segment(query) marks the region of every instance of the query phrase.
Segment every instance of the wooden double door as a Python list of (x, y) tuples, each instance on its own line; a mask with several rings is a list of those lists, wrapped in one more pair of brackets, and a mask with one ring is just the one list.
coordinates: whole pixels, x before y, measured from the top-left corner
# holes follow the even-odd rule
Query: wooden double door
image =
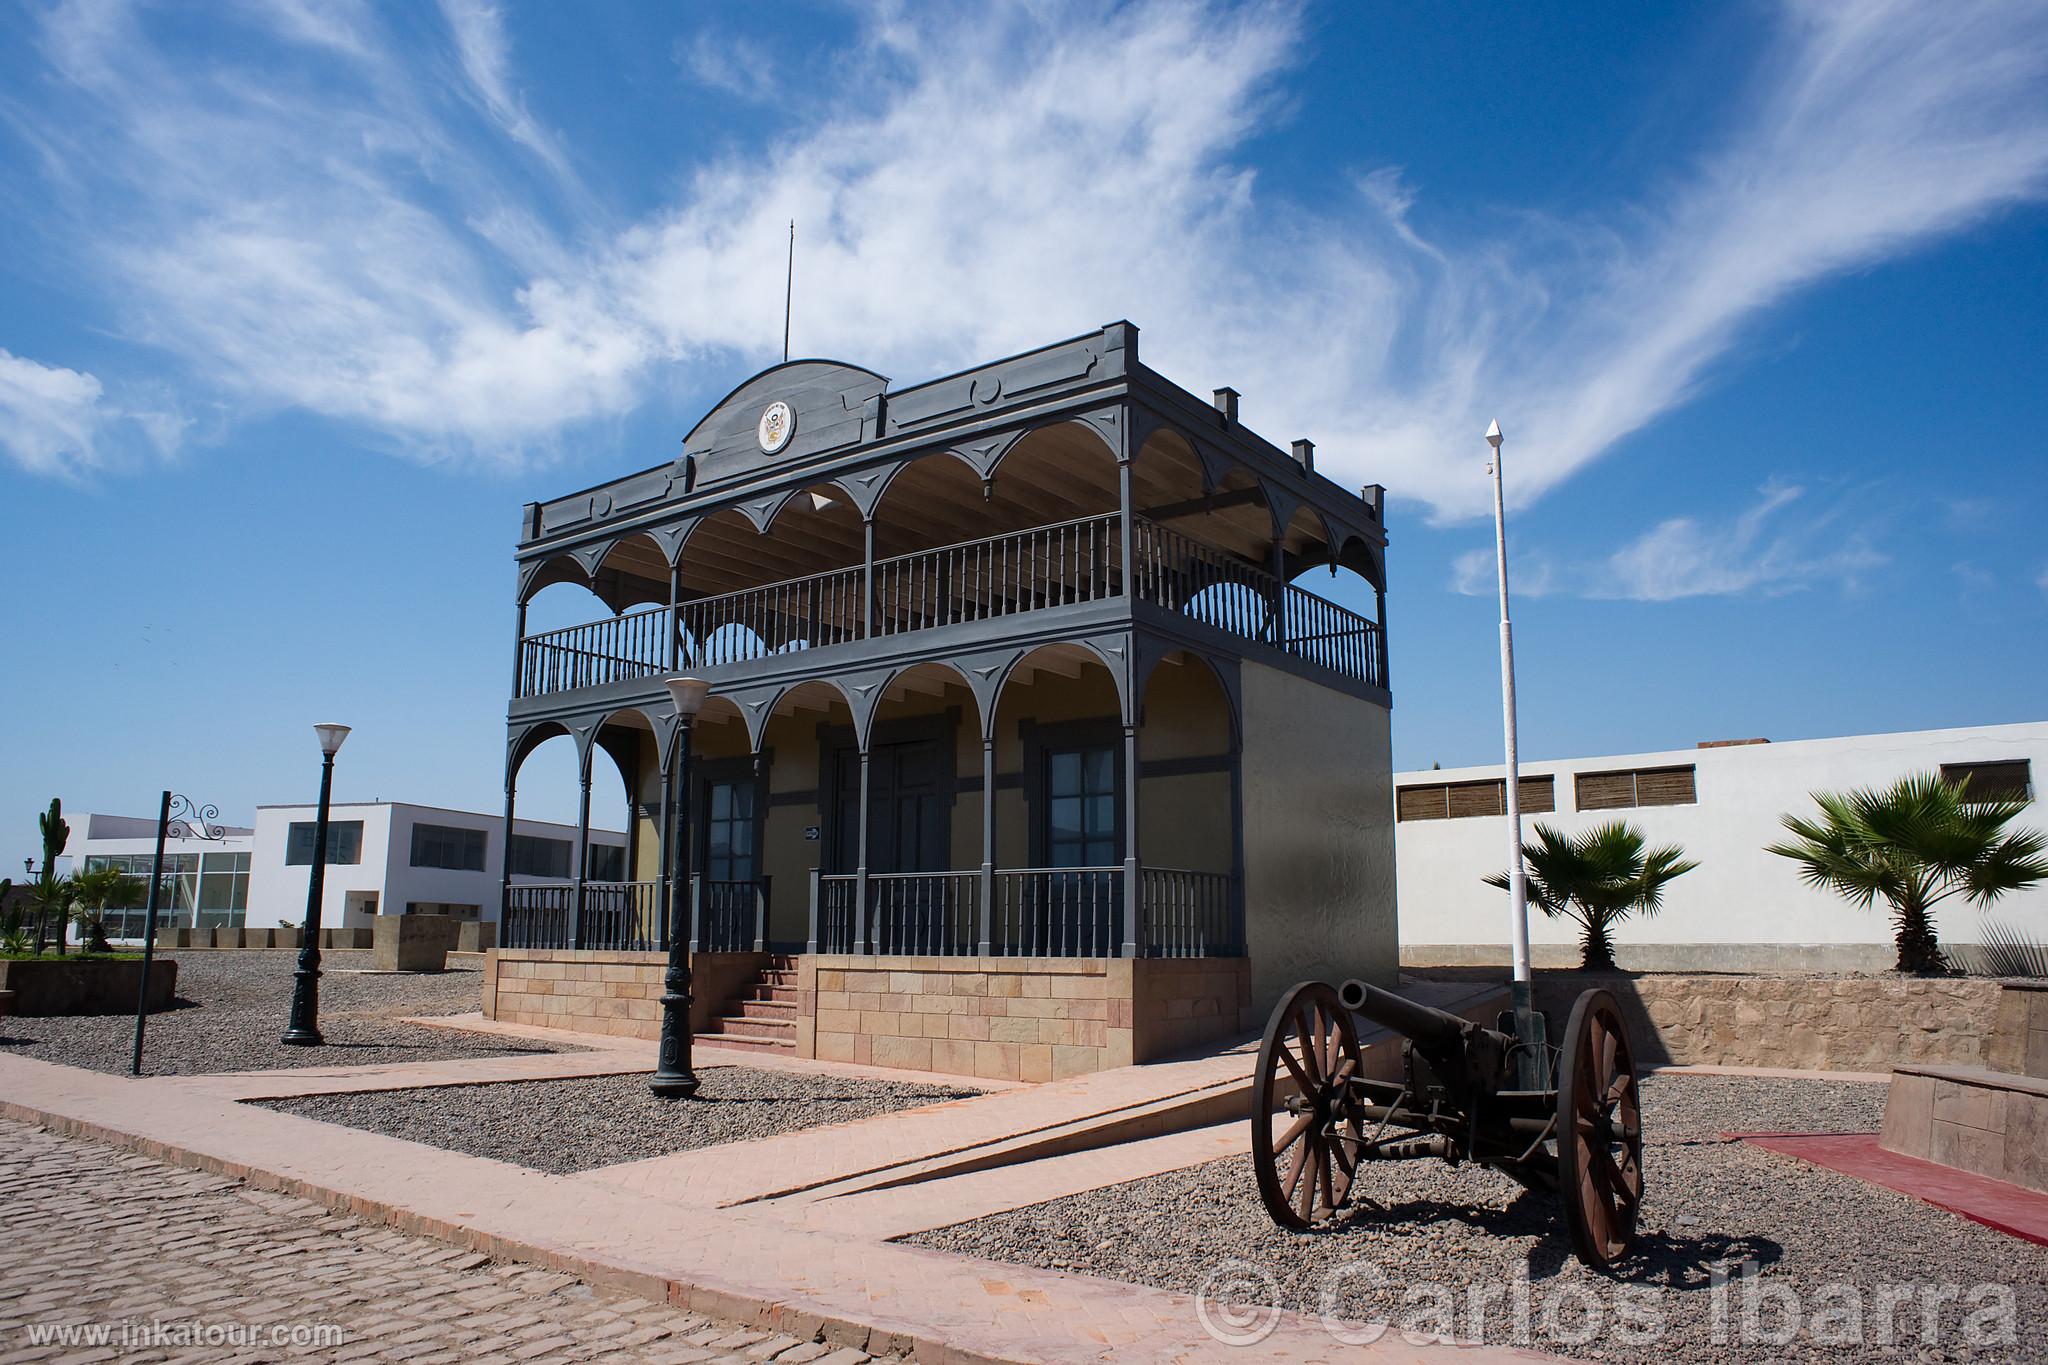
[[(952, 779), (945, 746), (936, 738), (874, 745), (869, 760), (868, 868), (874, 874), (948, 871), (951, 862), (949, 810), (952, 798)], [(834, 766), (835, 798), (833, 833), (829, 862), (831, 872), (845, 874), (857, 871), (860, 851), (860, 755), (850, 746), (837, 750)]]

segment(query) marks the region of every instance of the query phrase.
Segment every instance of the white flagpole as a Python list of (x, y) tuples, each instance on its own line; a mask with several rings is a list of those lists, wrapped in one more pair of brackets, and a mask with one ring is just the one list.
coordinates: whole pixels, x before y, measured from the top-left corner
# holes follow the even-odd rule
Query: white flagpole
[[(1505, 756), (1504, 800), (1509, 842), (1509, 887), (1511, 916), (1513, 973), (1511, 991), (1517, 1037), (1533, 1046), (1539, 1043), (1534, 1026), (1519, 780), (1516, 701), (1511, 618), (1509, 599), (1501, 455), (1502, 433), (1497, 420), (1491, 423), (1485, 438), (1493, 453), (1489, 468), (1493, 483), (1500, 618), (1500, 638)], [(1524, 1088), (1535, 1088), (1540, 1082), (1533, 1069), (1524, 1070)]]

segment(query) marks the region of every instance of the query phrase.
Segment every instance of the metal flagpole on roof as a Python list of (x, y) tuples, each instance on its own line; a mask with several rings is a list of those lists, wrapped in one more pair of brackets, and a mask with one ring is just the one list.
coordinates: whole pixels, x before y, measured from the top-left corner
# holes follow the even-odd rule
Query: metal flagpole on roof
[(1504, 804), (1510, 848), (1508, 877), (1512, 920), (1512, 1001), (1516, 1035), (1527, 1047), (1520, 1057), (1520, 1085), (1525, 1089), (1547, 1088), (1540, 1026), (1533, 1009), (1521, 811), (1520, 806), (1516, 698), (1508, 582), (1501, 453), (1503, 437), (1498, 421), (1493, 421), (1485, 438), (1494, 453), (1488, 465), (1493, 484), (1500, 616), (1500, 641), (1505, 759)]
[(783, 352), (783, 359), (785, 363), (789, 360), (790, 346), (790, 329), (791, 307), (793, 292), (793, 257), (795, 224), (793, 218), (789, 225), (788, 255), (786, 271), (785, 312), (785, 328)]

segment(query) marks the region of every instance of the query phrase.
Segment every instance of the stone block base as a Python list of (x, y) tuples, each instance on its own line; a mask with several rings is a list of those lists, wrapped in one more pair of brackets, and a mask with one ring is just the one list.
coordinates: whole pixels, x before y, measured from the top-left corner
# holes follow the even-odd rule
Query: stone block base
[(372, 950), (375, 969), (383, 971), (412, 972), (445, 971), (447, 952), (456, 946), (458, 922), (449, 916), (403, 914), (377, 916), (374, 923)]
[[(1158, 1059), (1257, 1031), (1246, 959), (1065, 959), (806, 955), (797, 957), (796, 1053), (803, 1057), (997, 1079), (1042, 1081)], [(503, 1022), (652, 1039), (658, 1035), (664, 953), (496, 949), (486, 959), (483, 1012)], [(766, 964), (766, 954), (732, 953), (693, 956), (692, 1027), (702, 1030)]]
[(1913, 1066), (1894, 1069), (1880, 1144), (1886, 1150), (2048, 1193), (2048, 1081), (1972, 1067)]
[[(69, 958), (22, 961), (0, 961), (0, 992), (9, 993), (8, 1012), (23, 1016), (134, 1014), (141, 988), (142, 964), (140, 960), (88, 960)], [(148, 1009), (152, 1011), (168, 1008), (175, 994), (177, 962), (159, 958), (152, 963)]]
[[(655, 1040), (660, 1034), (660, 1002), (668, 955), (657, 952), (492, 949), (487, 956), (484, 975), (484, 1015), (501, 1022)], [(699, 953), (692, 958), (691, 1027), (702, 1033), (767, 961), (766, 953)]]
[(1246, 959), (1065, 959), (806, 955), (799, 959), (798, 1053), (817, 1058), (1007, 1080), (1044, 1081), (1157, 1059), (1253, 1031), (1250, 975)]
[(497, 923), (489, 921), (464, 921), (459, 923), (455, 951), (476, 953), (489, 951), (496, 946)]

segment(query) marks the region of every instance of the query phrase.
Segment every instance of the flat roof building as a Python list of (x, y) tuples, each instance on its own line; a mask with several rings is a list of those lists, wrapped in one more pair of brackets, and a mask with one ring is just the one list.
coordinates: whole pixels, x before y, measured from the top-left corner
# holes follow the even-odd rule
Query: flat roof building
[[(1616, 932), (1616, 958), (1622, 967), (1649, 970), (1888, 970), (1895, 961), (1889, 917), (1882, 904), (1866, 909), (1802, 882), (1797, 864), (1764, 850), (1787, 837), (1780, 816), (1815, 813), (1811, 792), (1887, 785), (1909, 774), (1937, 772), (1983, 793), (2012, 795), (2032, 803), (2013, 827), (2048, 828), (2035, 783), (2048, 764), (2048, 723), (2038, 722), (1792, 741), (1711, 741), (1690, 749), (1522, 763), (1519, 773), (1525, 841), (1541, 822), (1575, 835), (1616, 818), (1640, 827), (1651, 845), (1678, 843), (1700, 867), (1670, 883), (1655, 917), (1627, 920)], [(1507, 866), (1503, 768), (1492, 765), (1395, 774), (1402, 962), (1418, 966), (1507, 961), (1508, 897), (1480, 879)], [(1576, 965), (1576, 928), (1531, 909), (1530, 934), (1536, 965)], [(2048, 909), (2048, 886), (2003, 896), (1988, 915), (2038, 940)], [(1983, 944), (1987, 913), (1957, 898), (1940, 906), (1936, 926), (1946, 943)]]
[[(395, 801), (332, 803), (322, 913), (325, 928), (367, 927), (376, 914), (429, 913), (495, 921), (506, 874), (502, 816)], [(181, 835), (167, 839), (165, 849), (166, 895), (160, 899), (159, 924), (170, 928), (268, 927), (305, 921), (316, 808), (309, 804), (259, 806), (253, 827), (223, 827), (218, 840)], [(73, 819), (72, 866), (82, 870), (111, 864), (146, 882), (154, 861), (155, 819), (90, 813)], [(575, 827), (520, 819), (515, 827), (510, 874), (514, 885), (571, 875)], [(624, 867), (625, 835), (597, 829), (589, 835), (592, 875), (618, 877)], [(137, 907), (109, 921), (109, 937), (136, 940), (142, 935), (143, 911)]]

